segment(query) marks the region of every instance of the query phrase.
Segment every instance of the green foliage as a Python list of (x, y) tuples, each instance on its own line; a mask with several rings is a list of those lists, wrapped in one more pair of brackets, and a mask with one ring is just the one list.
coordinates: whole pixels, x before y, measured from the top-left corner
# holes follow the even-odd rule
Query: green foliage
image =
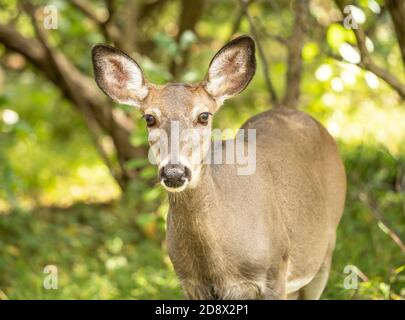
[[(146, 159), (132, 159), (123, 165), (140, 173), (131, 183), (126, 193), (122, 194), (94, 147), (84, 122), (53, 84), (46, 81), (38, 70), (27, 66), (24, 59), (16, 70), (0, 69), (0, 253), (0, 298), (23, 299), (120, 299), (182, 299), (180, 287), (165, 250), (165, 222), (168, 206), (166, 194), (153, 180), (158, 172)], [(310, 37), (303, 50), (302, 109), (321, 121), (338, 140), (347, 171), (348, 191), (345, 212), (340, 225), (330, 280), (323, 297), (329, 299), (405, 299), (405, 256), (387, 233), (387, 228), (376, 220), (373, 210), (382, 212), (393, 229), (403, 238), (405, 234), (405, 147), (405, 107), (388, 85), (358, 67), (331, 59), (325, 52), (353, 58), (353, 53), (347, 45), (356, 45), (353, 32), (331, 22), (320, 39), (317, 30), (311, 30)], [(149, 54), (131, 53), (143, 68), (149, 81), (160, 84), (173, 80), (169, 70), (172, 63), (182, 64), (185, 52), (189, 51), (189, 63), (178, 79), (182, 81), (193, 82), (203, 79), (212, 56), (232, 34), (235, 1), (209, 1), (194, 32), (186, 31), (177, 38), (178, 1), (170, 1), (160, 14), (138, 28), (139, 34), (156, 48)], [(60, 11), (60, 29), (48, 32), (50, 41), (84, 72), (91, 75), (90, 49), (93, 44), (105, 41), (94, 23), (90, 22), (67, 2), (53, 1)], [(236, 129), (248, 118), (271, 107), (259, 60), (258, 70), (251, 84), (238, 98), (227, 101), (215, 117), (214, 127)], [(376, 1), (362, 0), (357, 3), (365, 13), (367, 27), (376, 24), (371, 35), (374, 59), (402, 80), (405, 74), (388, 18), (377, 21), (369, 6)], [(289, 7), (277, 11), (266, 2), (255, 2), (249, 8), (252, 15), (260, 17), (261, 27), (272, 34), (288, 38), (293, 15)], [(284, 47), (270, 37), (262, 36), (262, 41), (276, 91), (281, 95), (285, 89), (286, 53)], [(136, 146), (147, 146), (146, 130), (138, 112), (129, 107), (118, 105), (125, 112), (133, 114), (136, 127), (130, 141)], [(57, 265), (59, 273), (59, 290), (44, 290), (44, 266)], [(345, 268), (353, 264), (363, 273), (357, 289), (344, 289)], [(15, 1), (7, 0), (0, 5), (0, 21), (8, 21), (17, 15)], [(323, 21), (330, 18), (321, 1), (315, 1), (311, 7), (312, 16)], [(17, 24), (21, 33), (28, 37), (34, 34), (28, 18), (23, 16)], [(249, 33), (249, 24), (243, 18), (238, 32)], [(122, 7), (124, 1), (115, 1)], [(1, 55), (6, 51), (0, 46)]]
[[(401, 235), (405, 234), (404, 216), (405, 192), (398, 189), (397, 179), (401, 178), (405, 169), (405, 153), (395, 158), (384, 148), (372, 148), (360, 146), (354, 148), (342, 145), (341, 149), (343, 152), (348, 180), (348, 191), (344, 215), (339, 226), (335, 252), (329, 284), (325, 293), (325, 298), (342, 299), (405, 299), (405, 258), (400, 249), (389, 236), (386, 230), (373, 215), (372, 210), (378, 209), (382, 212), (393, 228)], [(348, 290), (343, 287), (344, 279), (349, 275), (343, 273), (346, 265), (354, 265), (364, 273), (368, 279), (359, 280), (359, 288), (355, 290)], [(360, 199), (362, 194), (367, 194), (376, 204), (377, 208), (372, 208)]]
[[(106, 205), (95, 205), (77, 204), (67, 209), (45, 208), (26, 211), (16, 211), (0, 216), (0, 251), (5, 253), (0, 258), (0, 269), (7, 277), (0, 277), (0, 294), (9, 298), (63, 299), (175, 299), (182, 298), (180, 286), (169, 261), (164, 245), (164, 229), (167, 200), (158, 187), (146, 189), (139, 183), (134, 185), (127, 197), (138, 200), (141, 194), (143, 199), (136, 203), (122, 201)], [(383, 148), (378, 149), (361, 146), (356, 147), (341, 145), (348, 178), (348, 192), (345, 212), (338, 230), (338, 236), (330, 278), (323, 299), (405, 299), (405, 259), (399, 248), (378, 224), (369, 207), (359, 199), (359, 194), (366, 193), (376, 201), (380, 209), (400, 234), (405, 234), (404, 215), (405, 193), (395, 190), (395, 182), (400, 171), (405, 172), (405, 155), (395, 158)], [(44, 273), (43, 268), (50, 263), (59, 267), (59, 290), (47, 290), (43, 288)], [(343, 271), (347, 265), (355, 265), (368, 279), (359, 279), (358, 289), (346, 289), (343, 284), (347, 276)], [(133, 208), (143, 202), (143, 212)], [(133, 161), (134, 166), (139, 165), (138, 161)]]
[[(142, 221), (142, 216), (131, 215), (119, 205), (93, 205), (78, 204), (68, 209), (44, 209), (33, 211), (13, 212), (0, 218), (0, 249), (2, 253), (0, 260), (0, 298), (21, 299), (153, 299), (166, 298), (173, 299), (180, 298), (181, 294), (178, 282), (167, 258), (162, 252), (159, 242), (155, 240), (146, 240), (140, 227), (145, 228), (151, 221)], [(58, 269), (58, 290), (44, 290), (43, 282), (46, 275), (43, 268), (47, 265), (55, 265)]]
[[(89, 200), (106, 201), (119, 195), (118, 187), (113, 183), (112, 178), (96, 152), (82, 119), (71, 108), (54, 87), (45, 82), (38, 82), (31, 71), (27, 71), (18, 75), (10, 74), (0, 99), (0, 204), (0, 208), (33, 206), (39, 203), (44, 204), (50, 204), (55, 203), (55, 199), (59, 199), (59, 203), (66, 205), (78, 200)], [(5, 115), (12, 113), (16, 119), (11, 116), (11, 122), (4, 120)]]

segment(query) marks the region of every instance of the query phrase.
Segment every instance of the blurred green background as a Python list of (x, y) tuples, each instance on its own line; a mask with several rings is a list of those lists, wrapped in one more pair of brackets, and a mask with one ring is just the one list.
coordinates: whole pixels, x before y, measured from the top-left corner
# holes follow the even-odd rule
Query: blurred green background
[[(56, 1), (26, 1), (0, 0), (0, 299), (178, 299), (184, 297), (165, 249), (165, 217), (168, 207), (166, 194), (155, 181), (156, 169), (149, 165), (144, 155), (147, 143), (145, 125), (137, 111), (121, 105), (113, 105), (95, 86), (92, 76), (90, 50), (95, 43), (111, 43), (131, 54), (141, 65), (150, 81), (160, 84), (170, 81), (191, 82), (201, 80), (213, 55), (226, 41), (240, 34), (253, 32), (262, 47), (272, 85), (280, 100), (288, 88), (285, 76), (289, 69), (287, 43), (293, 33), (299, 14), (293, 1), (250, 1), (244, 11), (240, 1), (226, 0)], [(330, 279), (322, 299), (405, 299), (405, 254), (403, 241), (405, 234), (405, 100), (398, 89), (360, 63), (359, 40), (353, 31), (342, 26), (342, 16), (334, 1), (305, 0), (309, 10), (302, 46), (301, 94), (297, 106), (323, 123), (338, 142), (347, 172), (348, 190), (345, 210), (340, 226)], [(374, 63), (405, 86), (404, 59), (387, 3), (381, 0), (352, 1), (355, 20), (366, 33), (365, 43)], [(241, 95), (225, 103), (215, 120), (215, 127), (235, 129), (251, 116), (272, 107), (262, 69), (264, 62), (258, 55), (258, 68), (255, 78)], [(58, 290), (46, 290), (43, 285), (46, 265), (58, 266)], [(359, 281), (357, 288), (345, 289), (345, 267), (351, 265), (358, 269)], [(57, 29), (44, 30), (43, 21), (57, 9)]]

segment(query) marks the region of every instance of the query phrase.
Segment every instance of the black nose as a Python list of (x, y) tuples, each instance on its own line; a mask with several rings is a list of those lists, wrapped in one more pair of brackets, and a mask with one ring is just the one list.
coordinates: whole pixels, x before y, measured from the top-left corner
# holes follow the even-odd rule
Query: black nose
[(168, 164), (161, 169), (159, 173), (160, 177), (163, 181), (165, 185), (172, 188), (176, 188), (180, 187), (186, 182), (186, 178), (190, 179), (189, 178), (189, 169), (184, 166), (180, 164)]

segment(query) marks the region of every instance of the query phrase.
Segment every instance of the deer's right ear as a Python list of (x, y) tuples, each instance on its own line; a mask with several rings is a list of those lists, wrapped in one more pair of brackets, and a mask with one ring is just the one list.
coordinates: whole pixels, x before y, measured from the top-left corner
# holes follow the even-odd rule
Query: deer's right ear
[(95, 78), (98, 85), (104, 92), (114, 100), (119, 103), (135, 106), (139, 107), (141, 102), (145, 99), (148, 94), (149, 90), (142, 71), (138, 64), (126, 54), (119, 50), (107, 45), (97, 45), (93, 47), (92, 56)]

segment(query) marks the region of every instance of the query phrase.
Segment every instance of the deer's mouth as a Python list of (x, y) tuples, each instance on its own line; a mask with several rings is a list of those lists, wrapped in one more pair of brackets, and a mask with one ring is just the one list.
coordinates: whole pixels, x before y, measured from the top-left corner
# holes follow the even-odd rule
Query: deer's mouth
[(188, 182), (188, 180), (183, 178), (183, 180), (175, 182), (163, 179), (161, 181), (162, 186), (168, 191), (171, 192), (180, 192), (186, 189)]

